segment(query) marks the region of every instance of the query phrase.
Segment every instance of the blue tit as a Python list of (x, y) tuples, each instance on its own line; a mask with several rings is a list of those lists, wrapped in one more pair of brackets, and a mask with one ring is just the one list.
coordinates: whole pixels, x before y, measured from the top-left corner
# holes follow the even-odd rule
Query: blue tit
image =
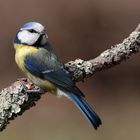
[(92, 125), (96, 130), (101, 123), (101, 122), (100, 118), (90, 106), (84, 98), (84, 94), (82, 93), (78, 87), (76, 87), (75, 83), (72, 79), (70, 73), (66, 70), (64, 65), (59, 59), (54, 52), (53, 48), (52, 47), (48, 41), (48, 36), (44, 26), (39, 23), (35, 22), (29, 22), (25, 24), (24, 24), (17, 33), (14, 40), (15, 56), (15, 60), (17, 64), (21, 70), (25, 75), (27, 77), (35, 84), (37, 85), (46, 91), (50, 91), (49, 92), (58, 96), (64, 96), (71, 100), (81, 111)]

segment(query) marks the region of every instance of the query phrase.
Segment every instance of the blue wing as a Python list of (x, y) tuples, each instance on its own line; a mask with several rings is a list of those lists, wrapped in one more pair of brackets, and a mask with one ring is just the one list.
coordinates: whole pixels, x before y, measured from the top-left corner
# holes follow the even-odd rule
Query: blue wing
[(76, 87), (74, 82), (72, 80), (70, 75), (68, 71), (66, 71), (63, 64), (59, 61), (58, 61), (57, 57), (53, 54), (51, 54), (44, 49), (37, 53), (32, 55), (26, 56), (24, 63), (26, 68), (28, 69), (28, 71), (37, 76), (45, 80), (48, 80), (57, 85), (62, 89), (68, 90), (75, 93), (76, 94), (80, 96), (84, 96), (84, 94)]

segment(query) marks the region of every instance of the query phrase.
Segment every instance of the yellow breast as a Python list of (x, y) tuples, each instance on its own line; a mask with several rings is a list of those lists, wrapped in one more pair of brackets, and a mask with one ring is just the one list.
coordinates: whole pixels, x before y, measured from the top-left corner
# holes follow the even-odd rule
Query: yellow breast
[(16, 51), (15, 58), (15, 60), (17, 64), (19, 67), (28, 78), (34, 83), (40, 87), (46, 90), (47, 91), (52, 91), (50, 92), (54, 91), (55, 93), (56, 89), (56, 86), (52, 83), (48, 81), (35, 76), (36, 75), (31, 74), (25, 67), (24, 65), (24, 61), (26, 57), (26, 56), (31, 55), (38, 52), (39, 51), (38, 48), (37, 48), (30, 46), (23, 45), (19, 44), (15, 44), (14, 46)]
[(26, 56), (29, 55), (30, 55), (37, 52), (39, 50), (37, 48), (33, 47), (29, 46), (31, 47), (25, 45), (15, 44), (14, 46), (16, 51), (15, 58), (15, 60), (19, 67), (23, 72), (27, 71), (27, 70), (24, 66), (24, 61)]

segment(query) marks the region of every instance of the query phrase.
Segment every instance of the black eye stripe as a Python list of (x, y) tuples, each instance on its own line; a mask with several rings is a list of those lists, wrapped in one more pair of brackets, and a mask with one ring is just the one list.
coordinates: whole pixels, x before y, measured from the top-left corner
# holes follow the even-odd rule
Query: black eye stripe
[(29, 29), (28, 31), (32, 33), (39, 33), (33, 29)]

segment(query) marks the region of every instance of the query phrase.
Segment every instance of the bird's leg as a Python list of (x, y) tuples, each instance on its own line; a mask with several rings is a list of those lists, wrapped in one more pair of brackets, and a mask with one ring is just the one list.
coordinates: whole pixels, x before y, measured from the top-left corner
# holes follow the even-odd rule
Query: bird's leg
[(26, 89), (26, 91), (28, 94), (32, 93), (36, 93), (34, 94), (39, 93), (44, 93), (44, 91), (40, 88), (38, 89)]
[(26, 87), (26, 92), (29, 93), (44, 93), (43, 89), (42, 89), (34, 84), (35, 83), (29, 82), (25, 85)]
[(30, 81), (29, 79), (25, 78), (20, 78), (16, 81), (24, 82), (23, 83), (25, 87), (25, 92), (28, 94), (33, 93), (37, 94), (40, 93), (40, 94), (44, 93), (44, 90), (39, 87)]

